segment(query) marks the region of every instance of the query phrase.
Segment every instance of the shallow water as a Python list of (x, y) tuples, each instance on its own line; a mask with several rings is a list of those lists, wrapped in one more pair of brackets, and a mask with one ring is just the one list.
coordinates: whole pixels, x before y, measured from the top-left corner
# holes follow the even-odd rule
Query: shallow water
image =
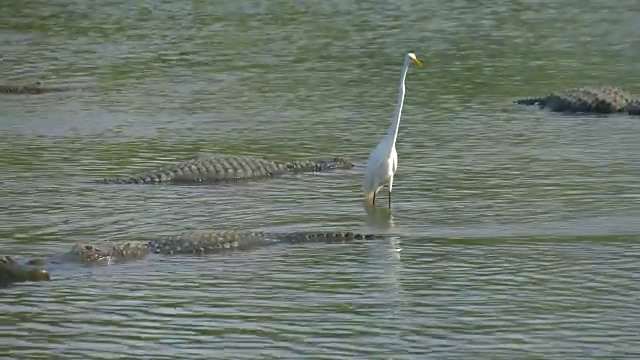
[[(0, 231), (3, 253), (25, 255), (64, 251), (77, 241), (124, 240), (142, 234), (161, 234), (196, 228), (239, 228), (253, 230), (340, 229), (389, 234), (389, 239), (362, 244), (279, 246), (217, 256), (153, 256), (144, 261), (118, 266), (61, 270), (50, 283), (20, 284), (0, 291), (0, 355), (9, 358), (280, 358), (478, 358), (505, 359), (637, 358), (640, 353), (638, 296), (640, 221), (640, 121), (630, 116), (563, 116), (511, 104), (512, 99), (580, 85), (610, 83), (639, 94), (640, 27), (634, 14), (640, 10), (636, 1), (533, 1), (488, 5), (470, 1), (210, 2), (147, 1), (124, 6), (119, 2), (76, 1), (5, 2), (0, 7), (0, 77), (6, 82), (44, 78), (48, 85), (88, 87), (64, 93), (0, 97)], [(105, 186), (90, 181), (140, 171), (199, 153), (260, 154), (282, 159), (348, 156), (358, 165), (352, 170), (284, 177), (229, 186), (203, 187)], [(366, 157), (385, 132), (393, 110), (403, 53), (411, 48), (424, 58), (426, 67), (410, 69), (397, 149), (400, 156), (391, 212), (365, 213), (360, 200), (361, 175)]]

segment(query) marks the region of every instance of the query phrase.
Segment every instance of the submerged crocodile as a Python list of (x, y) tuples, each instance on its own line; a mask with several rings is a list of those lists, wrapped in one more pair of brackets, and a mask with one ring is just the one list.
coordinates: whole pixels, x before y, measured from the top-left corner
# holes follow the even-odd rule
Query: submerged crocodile
[(632, 115), (640, 115), (640, 99), (635, 97), (628, 92), (617, 87), (611, 86), (588, 86), (569, 89), (559, 92), (555, 92), (545, 96), (521, 99), (516, 100), (515, 103), (525, 105), (537, 105), (541, 108), (545, 108), (555, 112), (576, 113), (587, 113), (606, 114), (622, 112), (626, 112)]
[(328, 160), (280, 161), (251, 156), (229, 155), (218, 154), (214, 155), (197, 155), (176, 164), (165, 166), (137, 175), (112, 179), (102, 179), (100, 183), (117, 184), (208, 184), (222, 182), (268, 178), (287, 173), (308, 172), (319, 172), (328, 170), (352, 168), (354, 165), (346, 159), (338, 157)]
[(334, 244), (376, 239), (384, 236), (359, 234), (351, 232), (312, 232), (306, 231), (282, 233), (244, 231), (228, 230), (195, 230), (174, 235), (153, 237), (147, 240), (143, 240), (107, 243), (103, 245), (83, 244), (75, 244), (70, 251), (60, 254), (56, 254), (20, 261), (10, 256), (0, 256), (0, 286), (8, 286), (15, 283), (24, 282), (46, 281), (51, 280), (50, 269), (55, 268), (56, 264), (65, 264), (107, 265), (140, 260), (153, 253), (169, 255), (180, 254), (194, 254), (199, 255), (217, 253), (227, 251), (244, 250), (256, 247), (285, 243), (320, 242)]
[(43, 81), (39, 80), (33, 83), (23, 84), (0, 84), (0, 94), (39, 94), (55, 92), (61, 92), (73, 90), (71, 88), (59, 87), (46, 87)]

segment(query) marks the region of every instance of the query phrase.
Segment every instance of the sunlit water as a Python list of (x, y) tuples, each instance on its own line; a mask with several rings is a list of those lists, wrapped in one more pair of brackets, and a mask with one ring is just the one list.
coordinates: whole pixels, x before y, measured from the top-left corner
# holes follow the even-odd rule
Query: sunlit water
[[(627, 116), (563, 116), (511, 104), (512, 99), (574, 86), (607, 83), (638, 92), (640, 44), (637, 1), (524, 1), (501, 5), (467, 1), (173, 2), (78, 1), (5, 1), (0, 7), (0, 76), (5, 83), (43, 77), (48, 85), (84, 88), (65, 93), (0, 97), (0, 231), (3, 254), (30, 255), (64, 251), (77, 241), (125, 240), (134, 236), (205, 228), (353, 230), (389, 234), (388, 239), (353, 245), (287, 245), (216, 256), (153, 256), (141, 262), (107, 267), (59, 269), (51, 282), (19, 285), (0, 291), (0, 356), (17, 359), (188, 358), (265, 358), (372, 359), (457, 358), (510, 359), (637, 358), (640, 354), (639, 266), (640, 248), (640, 119)], [(352, 170), (282, 177), (274, 180), (215, 187), (106, 186), (91, 181), (142, 170), (199, 153), (260, 154), (283, 159), (347, 156), (358, 165)], [(402, 57), (408, 49), (422, 55), (426, 67), (409, 69), (405, 107), (397, 145), (400, 163), (394, 186), (393, 212), (366, 213), (360, 199), (361, 175), (366, 157), (387, 129), (394, 106)]]

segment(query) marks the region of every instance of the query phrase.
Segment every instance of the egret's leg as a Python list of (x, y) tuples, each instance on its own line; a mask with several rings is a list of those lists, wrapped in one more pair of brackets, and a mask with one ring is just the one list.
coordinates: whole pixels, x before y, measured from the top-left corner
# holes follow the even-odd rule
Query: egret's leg
[(391, 176), (389, 180), (388, 187), (388, 206), (390, 210), (391, 208), (391, 196), (393, 184), (393, 176)]
[(375, 207), (375, 202), (376, 194), (374, 191), (373, 198), (373, 202), (372, 202)]

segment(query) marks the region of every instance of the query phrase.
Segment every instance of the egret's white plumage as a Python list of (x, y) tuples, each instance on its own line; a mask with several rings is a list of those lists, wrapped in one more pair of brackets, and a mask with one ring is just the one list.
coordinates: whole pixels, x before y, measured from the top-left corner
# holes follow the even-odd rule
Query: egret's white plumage
[(394, 175), (397, 169), (398, 159), (395, 145), (403, 106), (405, 91), (405, 80), (409, 67), (412, 62), (421, 67), (421, 63), (413, 52), (409, 52), (405, 58), (401, 74), (398, 98), (392, 122), (385, 137), (379, 142), (377, 146), (370, 155), (368, 159), (363, 182), (364, 199), (367, 204), (375, 205), (375, 198), (377, 193), (384, 185), (388, 185), (389, 203), (389, 209), (391, 206), (391, 195)]

